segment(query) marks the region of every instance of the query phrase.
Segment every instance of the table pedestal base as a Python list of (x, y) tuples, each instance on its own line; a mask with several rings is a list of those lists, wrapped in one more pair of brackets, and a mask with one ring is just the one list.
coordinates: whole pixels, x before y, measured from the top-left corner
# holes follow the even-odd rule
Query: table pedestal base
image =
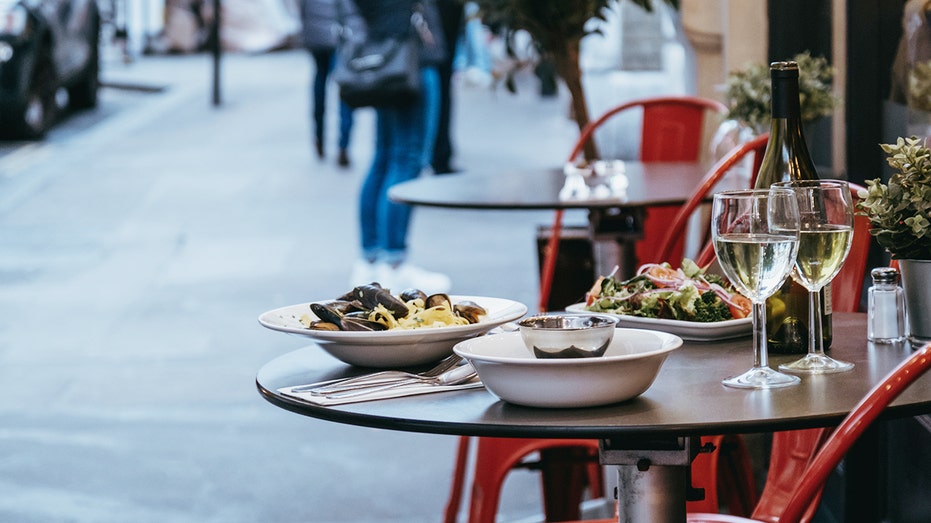
[(619, 521), (626, 523), (681, 523), (686, 521), (686, 501), (693, 490), (690, 484), (689, 473), (690, 464), (699, 451), (700, 440), (696, 437), (655, 440), (602, 440), (600, 444), (600, 458), (603, 465), (617, 465), (618, 489), (617, 493)]

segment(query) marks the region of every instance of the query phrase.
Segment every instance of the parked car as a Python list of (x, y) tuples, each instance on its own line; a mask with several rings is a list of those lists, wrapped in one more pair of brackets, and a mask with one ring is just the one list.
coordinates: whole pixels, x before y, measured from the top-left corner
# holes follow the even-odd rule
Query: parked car
[(0, 0), (0, 133), (7, 137), (27, 139), (39, 139), (43, 137), (56, 118), (61, 92), (67, 92), (70, 108), (93, 108), (97, 103), (99, 56), (100, 14), (95, 0)]

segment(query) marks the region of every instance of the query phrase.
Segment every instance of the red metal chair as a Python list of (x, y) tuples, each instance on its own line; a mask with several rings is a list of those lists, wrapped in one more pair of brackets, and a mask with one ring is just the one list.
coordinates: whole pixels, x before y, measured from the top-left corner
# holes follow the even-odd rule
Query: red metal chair
[[(863, 286), (866, 276), (867, 260), (871, 243), (870, 226), (869, 217), (856, 215), (854, 219), (854, 234), (849, 254), (842, 268), (831, 283), (832, 299), (832, 310), (842, 312), (860, 312), (860, 303)], [(849, 183), (854, 203), (859, 200), (858, 191), (865, 188), (854, 183)]]
[[(753, 158), (751, 175), (754, 176), (759, 169), (768, 140), (768, 132), (756, 138), (733, 149), (716, 163), (705, 176), (688, 201), (681, 206), (676, 214), (666, 227), (667, 231), (663, 240), (659, 245), (655, 259), (660, 262), (667, 261), (674, 264), (680, 259), (683, 251), (688, 223), (696, 209), (707, 200), (712, 191), (725, 175), (736, 165), (752, 154)], [(703, 238), (702, 245), (706, 245), (708, 238)], [(680, 258), (674, 258), (676, 252)]]
[[(707, 113), (724, 114), (727, 109), (725, 105), (717, 101), (691, 96), (670, 96), (641, 99), (625, 103), (610, 109), (583, 129), (568, 158), (568, 162), (574, 163), (583, 152), (585, 145), (605, 122), (615, 115), (624, 111), (641, 108), (643, 112), (640, 136), (641, 140), (639, 158), (643, 162), (668, 161), (696, 161), (700, 159), (704, 121)], [(666, 226), (678, 207), (674, 205), (652, 207), (646, 210), (646, 216), (641, 225), (643, 237), (636, 245), (636, 254), (638, 259), (654, 260), (659, 241), (665, 236)], [(556, 210), (541, 275), (539, 311), (547, 310), (558, 251), (563, 210)]]
[(767, 501), (759, 504), (749, 519), (727, 515), (700, 513), (690, 513), (688, 519), (690, 523), (727, 523), (757, 521), (773, 523), (795, 523), (806, 520), (818, 502), (818, 498), (828, 477), (855, 442), (893, 400), (931, 367), (931, 344), (926, 344), (901, 363), (867, 394), (829, 436), (802, 473), (791, 472), (791, 481), (782, 481), (793, 486), (789, 495), (769, 496), (764, 488), (763, 498)]
[[(509, 472), (516, 468), (540, 469), (545, 517), (548, 522), (579, 518), (580, 506), (587, 484), (591, 498), (599, 498), (605, 496), (601, 467), (598, 462), (598, 442), (594, 440), (538, 439), (481, 437), (475, 438), (476, 444), (472, 482), (469, 488), (468, 523), (495, 523), (502, 488)], [(444, 523), (455, 523), (461, 503), (462, 493), (466, 491), (465, 479), (469, 461), (469, 451), (472, 438), (460, 437), (450, 494), (445, 510)], [(547, 451), (558, 450), (568, 451), (559, 456), (546, 458)], [(535, 461), (527, 460), (534, 453), (540, 453), (540, 459)]]

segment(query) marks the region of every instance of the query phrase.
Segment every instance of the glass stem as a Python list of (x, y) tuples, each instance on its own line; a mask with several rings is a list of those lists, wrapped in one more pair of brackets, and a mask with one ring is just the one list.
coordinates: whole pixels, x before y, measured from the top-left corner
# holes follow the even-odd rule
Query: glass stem
[(808, 353), (811, 355), (823, 355), (823, 341), (822, 337), (821, 308), (819, 291), (809, 291), (809, 348)]
[(766, 316), (765, 301), (759, 303), (753, 302), (752, 307), (753, 319), (752, 317), (753, 333), (754, 359), (754, 367), (768, 367), (768, 356), (766, 330)]

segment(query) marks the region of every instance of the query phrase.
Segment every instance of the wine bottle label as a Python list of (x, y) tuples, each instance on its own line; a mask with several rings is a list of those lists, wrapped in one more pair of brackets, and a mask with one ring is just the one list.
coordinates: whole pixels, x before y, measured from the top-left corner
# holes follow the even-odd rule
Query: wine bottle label
[(823, 297), (822, 310), (824, 315), (829, 316), (833, 314), (832, 307), (832, 291), (831, 284), (829, 283), (823, 287)]

